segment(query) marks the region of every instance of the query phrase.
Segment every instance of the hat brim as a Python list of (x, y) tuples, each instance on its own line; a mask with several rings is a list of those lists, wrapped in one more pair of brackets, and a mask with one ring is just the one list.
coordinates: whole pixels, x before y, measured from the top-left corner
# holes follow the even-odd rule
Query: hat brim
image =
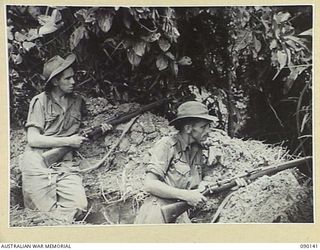
[(48, 79), (47, 79), (45, 84), (47, 85), (53, 77), (54, 77), (69, 67), (75, 62), (76, 56), (74, 54), (70, 54), (65, 60), (63, 64), (60, 65), (57, 69), (52, 72)]
[(180, 120), (187, 118), (198, 118), (206, 120), (213, 122), (217, 122), (218, 120), (218, 118), (214, 116), (210, 115), (187, 115), (189, 116), (184, 116), (178, 117), (169, 122), (169, 125), (171, 125)]

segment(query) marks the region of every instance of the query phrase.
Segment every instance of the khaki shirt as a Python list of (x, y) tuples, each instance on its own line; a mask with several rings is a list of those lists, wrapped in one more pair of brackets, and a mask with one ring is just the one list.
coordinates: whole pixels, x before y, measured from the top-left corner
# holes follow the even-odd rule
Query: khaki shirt
[[(31, 100), (29, 107), (29, 111), (26, 125), (24, 126), (27, 128), (31, 127), (35, 127), (39, 129), (41, 134), (48, 136), (55, 136), (59, 137), (68, 136), (78, 133), (81, 123), (82, 114), (86, 113), (85, 105), (84, 101), (81, 96), (74, 94), (68, 95), (68, 104), (66, 109), (64, 110), (62, 106), (49, 94), (42, 92)], [(46, 148), (39, 148), (31, 147), (27, 144), (25, 151), (25, 153), (28, 157), (28, 152), (32, 151), (41, 153), (49, 149)], [(63, 161), (68, 161), (72, 160), (72, 152), (68, 152), (63, 158)]]
[(201, 166), (203, 162), (202, 149), (200, 145), (196, 143), (189, 145), (186, 144), (179, 133), (172, 136), (164, 137), (158, 141), (150, 152), (151, 155), (150, 162), (147, 168), (147, 173), (150, 172), (158, 176), (164, 182), (171, 186), (182, 189), (190, 189), (196, 187), (202, 179), (202, 173)]
[[(48, 150), (48, 148), (43, 148), (31, 147), (27, 145), (20, 164), (22, 175), (22, 184), (24, 203), (25, 207), (42, 211), (59, 211), (79, 208), (77, 209), (85, 210), (87, 206), (87, 200), (85, 195), (85, 191), (82, 185), (82, 180), (78, 173), (79, 167), (72, 160), (72, 152), (67, 153), (59, 163), (48, 167), (43, 160), (42, 153)], [(30, 104), (26, 128), (35, 127), (39, 129), (41, 134), (48, 136), (69, 136), (78, 132), (81, 120), (81, 108), (84, 104), (83, 99), (79, 96), (72, 94), (67, 97), (67, 106), (65, 109), (48, 94), (43, 92), (33, 98)]]
[(84, 106), (84, 102), (82, 98), (76, 94), (72, 94), (68, 96), (68, 104), (66, 109), (64, 110), (59, 103), (57, 103), (53, 97), (49, 94), (43, 92), (33, 98), (30, 103), (28, 116), (25, 128), (31, 127), (35, 127), (39, 129), (41, 134), (49, 136), (69, 136), (75, 134), (79, 131), (81, 120), (81, 111)]

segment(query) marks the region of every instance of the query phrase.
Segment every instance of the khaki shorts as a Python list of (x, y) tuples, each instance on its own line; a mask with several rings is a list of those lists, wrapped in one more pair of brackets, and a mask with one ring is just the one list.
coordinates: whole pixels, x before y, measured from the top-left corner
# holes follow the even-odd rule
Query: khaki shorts
[(87, 208), (87, 201), (84, 188), (82, 185), (82, 177), (77, 172), (78, 167), (72, 167), (72, 161), (63, 162), (58, 166), (54, 168), (48, 168), (45, 164), (41, 155), (41, 152), (33, 151), (26, 151), (24, 154), (20, 165), (22, 173), (22, 185), (25, 207), (33, 210), (46, 211), (54, 211), (58, 210), (65, 211), (71, 211), (80, 210), (85, 211)]

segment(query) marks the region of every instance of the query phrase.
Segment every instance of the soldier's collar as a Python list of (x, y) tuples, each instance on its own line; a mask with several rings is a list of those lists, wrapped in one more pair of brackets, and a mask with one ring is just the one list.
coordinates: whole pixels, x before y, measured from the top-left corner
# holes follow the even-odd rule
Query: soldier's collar
[(177, 142), (178, 142), (180, 146), (182, 151), (187, 151), (185, 150), (190, 149), (194, 146), (198, 147), (199, 148), (203, 148), (203, 145), (200, 144), (196, 142), (190, 143), (192, 144), (187, 144), (183, 138), (182, 137), (180, 133), (177, 133), (175, 137)]
[(191, 145), (186, 143), (184, 139), (182, 137), (180, 133), (179, 132), (176, 136), (176, 139), (180, 146), (182, 151), (186, 151), (188, 147), (190, 150), (191, 146)]

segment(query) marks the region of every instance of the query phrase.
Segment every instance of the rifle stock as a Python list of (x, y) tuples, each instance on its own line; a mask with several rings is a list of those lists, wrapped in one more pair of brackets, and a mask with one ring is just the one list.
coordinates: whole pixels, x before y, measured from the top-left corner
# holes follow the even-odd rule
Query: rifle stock
[[(255, 172), (246, 174), (246, 177), (242, 177), (247, 181), (253, 181), (262, 176), (267, 175), (272, 175), (277, 173), (286, 169), (292, 168), (296, 166), (306, 162), (312, 159), (311, 155), (303, 158), (292, 160), (281, 164), (277, 164), (273, 166), (262, 168), (264, 169), (259, 169)], [(193, 206), (191, 206), (188, 203), (184, 201), (180, 201), (172, 200), (172, 203), (161, 207), (161, 212), (164, 219), (165, 223), (174, 223), (179, 216)], [(215, 184), (205, 189), (202, 193), (204, 195), (212, 194), (216, 194), (233, 187), (237, 185), (236, 179), (231, 179), (230, 182), (224, 185)]]
[(174, 203), (166, 205), (161, 207), (161, 212), (164, 219), (165, 223), (174, 223), (179, 216), (184, 212), (188, 210), (188, 209), (192, 207), (187, 202), (183, 201), (179, 201)]
[[(142, 113), (150, 110), (158, 106), (160, 106), (169, 101), (168, 97), (160, 100), (141, 107), (141, 108), (129, 113), (122, 115), (106, 120), (106, 123), (108, 123), (113, 126), (129, 121), (134, 117)], [(54, 148), (47, 151), (42, 154), (45, 163), (48, 167), (57, 162), (61, 161), (65, 155), (69, 152), (73, 150), (73, 148), (71, 147), (57, 147), (59, 148)], [(96, 135), (102, 133), (102, 129), (100, 124), (99, 126), (94, 127), (89, 129), (89, 131), (83, 131), (82, 135), (88, 138), (91, 138)]]
[(62, 160), (63, 157), (69, 152), (73, 150), (73, 148), (72, 147), (68, 147), (64, 146), (66, 147), (60, 147), (51, 149), (43, 153), (42, 152), (42, 156), (46, 165), (47, 166), (49, 167), (53, 164)]

